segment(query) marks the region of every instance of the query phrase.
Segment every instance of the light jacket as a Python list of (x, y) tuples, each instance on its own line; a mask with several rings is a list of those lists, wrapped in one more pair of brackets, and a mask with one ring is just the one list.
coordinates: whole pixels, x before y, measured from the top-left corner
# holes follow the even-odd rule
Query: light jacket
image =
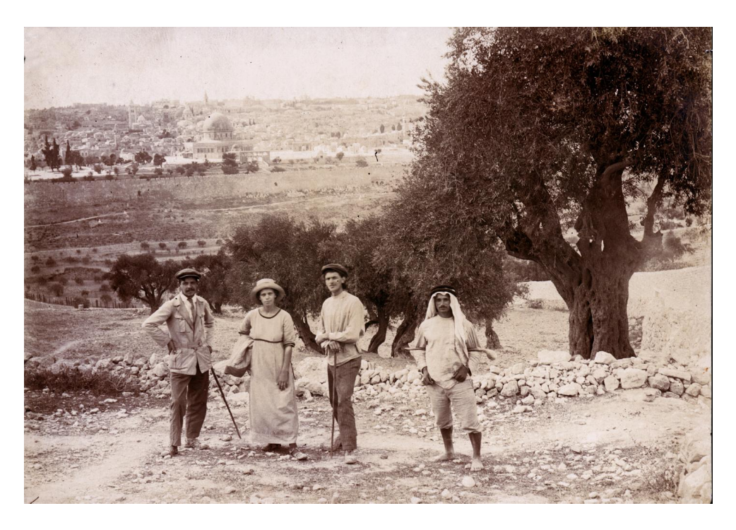
[[(211, 308), (206, 300), (195, 294), (193, 299), (196, 310), (196, 317), (194, 323), (184, 304), (184, 295), (180, 293), (170, 300), (166, 302), (154, 313), (148, 317), (142, 326), (160, 346), (166, 348), (169, 340), (173, 340), (175, 347), (169, 362), (170, 372), (191, 375), (195, 375), (197, 362), (202, 373), (209, 371), (211, 365), (211, 354), (207, 346), (212, 347), (214, 339), (214, 319)], [(159, 327), (164, 323), (168, 324), (168, 334)]]

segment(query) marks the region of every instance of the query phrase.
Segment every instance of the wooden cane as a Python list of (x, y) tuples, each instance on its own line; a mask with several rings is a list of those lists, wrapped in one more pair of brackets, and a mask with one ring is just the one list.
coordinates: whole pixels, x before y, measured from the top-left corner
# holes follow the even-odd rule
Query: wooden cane
[(338, 396), (336, 386), (337, 388), (337, 371), (336, 354), (333, 354), (334, 365), (333, 368), (333, 393), (333, 405), (332, 418), (331, 441), (330, 450), (331, 458), (334, 457), (334, 434), (336, 418), (338, 411)]
[(225, 396), (218, 379), (215, 372), (214, 368), (211, 367), (211, 372), (221, 395), (229, 413), (232, 421), (237, 433), (239, 439), (242, 439), (240, 432)]

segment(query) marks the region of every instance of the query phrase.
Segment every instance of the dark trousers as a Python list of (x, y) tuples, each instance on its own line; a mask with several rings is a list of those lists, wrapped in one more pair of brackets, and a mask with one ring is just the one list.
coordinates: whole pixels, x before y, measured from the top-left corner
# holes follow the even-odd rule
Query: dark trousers
[(361, 364), (361, 358), (359, 357), (337, 366), (337, 380), (335, 384), (334, 375), (335, 367), (328, 365), (328, 382), (330, 402), (333, 409), (333, 413), (339, 426), (340, 436), (343, 450), (350, 451), (357, 449), (357, 432), (355, 422), (355, 417), (351, 398), (354, 390), (356, 378), (359, 372)]
[(171, 393), (170, 416), (170, 444), (174, 446), (181, 446), (181, 435), (184, 418), (186, 415), (186, 438), (191, 439), (198, 438), (206, 415), (209, 381), (209, 372), (202, 373), (197, 363), (196, 375), (190, 375), (174, 373), (170, 373)]

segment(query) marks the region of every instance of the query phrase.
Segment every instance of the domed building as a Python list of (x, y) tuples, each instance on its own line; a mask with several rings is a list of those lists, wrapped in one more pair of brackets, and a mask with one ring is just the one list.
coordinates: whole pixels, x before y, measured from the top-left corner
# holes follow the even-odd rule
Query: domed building
[(233, 139), (233, 128), (228, 118), (220, 112), (214, 112), (205, 120), (202, 126), (203, 140), (219, 140), (221, 141)]
[[(251, 144), (237, 138), (230, 120), (223, 114), (219, 112), (212, 112), (201, 124), (202, 140), (193, 143), (193, 159), (206, 159), (212, 162), (218, 162), (222, 160), (223, 154), (233, 152), (237, 154), (238, 161), (245, 161), (251, 159), (253, 153)], [(269, 155), (265, 153), (260, 155), (262, 161), (268, 161)]]

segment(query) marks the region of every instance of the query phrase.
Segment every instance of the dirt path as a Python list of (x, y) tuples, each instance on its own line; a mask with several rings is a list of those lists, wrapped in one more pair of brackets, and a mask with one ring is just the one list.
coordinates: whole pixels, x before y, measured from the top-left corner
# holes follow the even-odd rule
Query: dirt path
[[(456, 433), (457, 461), (443, 464), (429, 462), (442, 448), (423, 390), (415, 395), (406, 394), (356, 403), (361, 464), (348, 467), (319, 447), (329, 438), (330, 420), (326, 398), (300, 402), (300, 445), (310, 458), (304, 463), (279, 454), (265, 454), (236, 439), (227, 411), (213, 393), (202, 439), (210, 445), (208, 450), (184, 451), (175, 459), (164, 457), (167, 435), (167, 402), (133, 397), (117, 403), (99, 402), (100, 413), (70, 416), (71, 410), (81, 410), (78, 395), (52, 401), (61, 412), (39, 421), (27, 420), (25, 438), (25, 500), (40, 503), (223, 503), (268, 502), (282, 503), (351, 502), (365, 503), (454, 502), (470, 503), (519, 502), (670, 502), (673, 484), (666, 473), (673, 467), (678, 439), (696, 424), (709, 429), (708, 410), (681, 400), (658, 399), (648, 404), (637, 390), (591, 399), (564, 400), (539, 406), (532, 413), (512, 413), (512, 403), (478, 405), (484, 428), (484, 471), (472, 475), (475, 486), (463, 486), (463, 478), (469, 475), (469, 440)], [(247, 404), (233, 404), (242, 431), (247, 433)], [(25, 401), (33, 407), (35, 396), (27, 392)]]

